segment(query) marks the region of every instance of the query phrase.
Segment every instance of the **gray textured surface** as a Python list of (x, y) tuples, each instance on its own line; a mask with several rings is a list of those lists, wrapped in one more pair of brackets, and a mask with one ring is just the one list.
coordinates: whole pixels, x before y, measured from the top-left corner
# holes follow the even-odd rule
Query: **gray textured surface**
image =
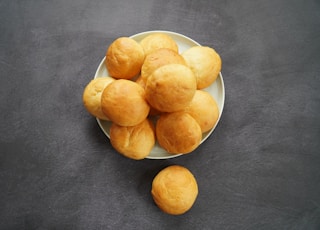
[[(0, 110), (0, 229), (234, 229), (320, 229), (320, 75), (320, 2), (316, 0), (242, 1), (158, 1), (154, 0), (134, 1), (125, 0), (109, 1), (69, 0), (47, 1), (35, 1), (1, 0), (0, 5)], [(226, 89), (225, 109), (221, 121), (212, 136), (193, 153), (179, 158), (164, 161), (154, 160), (133, 161), (122, 157), (113, 150), (95, 121), (83, 108), (81, 98), (84, 87), (92, 77), (109, 44), (118, 36), (128, 36), (139, 32), (160, 29), (178, 32), (190, 37), (202, 44), (213, 47), (220, 53), (223, 60), (223, 73)], [(163, 213), (155, 206), (150, 195), (151, 182), (156, 173), (164, 167), (172, 164), (179, 164), (189, 168), (198, 180), (199, 196), (193, 208), (183, 216), (170, 216)]]

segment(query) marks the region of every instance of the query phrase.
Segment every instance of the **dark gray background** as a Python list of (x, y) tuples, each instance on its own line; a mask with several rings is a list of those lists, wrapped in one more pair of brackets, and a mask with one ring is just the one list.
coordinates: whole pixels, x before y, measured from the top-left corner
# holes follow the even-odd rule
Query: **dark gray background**
[[(0, 110), (0, 229), (243, 229), (320, 229), (320, 79), (320, 4), (319, 0), (219, 1), (202, 0), (192, 1), (120, 0), (114, 1), (66, 0), (48, 1), (0, 0)], [(109, 44), (119, 36), (128, 36), (148, 30), (168, 30), (183, 34), (205, 45), (215, 48), (221, 55), (223, 62), (222, 73), (224, 77), (226, 92), (225, 108), (220, 123), (210, 138), (191, 154), (170, 160), (148, 160), (136, 161), (125, 158), (115, 152), (94, 119), (85, 110), (82, 104), (82, 93), (85, 86), (93, 76)], [(152, 178), (164, 167), (173, 164), (182, 165), (190, 169), (198, 180), (199, 195), (192, 209), (183, 216), (172, 216), (162, 213), (154, 204), (150, 193)]]

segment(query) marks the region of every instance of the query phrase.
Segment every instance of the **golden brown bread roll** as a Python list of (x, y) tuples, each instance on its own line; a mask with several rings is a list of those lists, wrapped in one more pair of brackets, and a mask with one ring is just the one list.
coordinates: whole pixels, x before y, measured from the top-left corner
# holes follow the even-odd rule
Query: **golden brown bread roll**
[(137, 75), (140, 71), (145, 57), (143, 49), (140, 44), (131, 38), (127, 37), (120, 37), (111, 43), (111, 44), (108, 48), (106, 53), (106, 57), (105, 61), (106, 67), (110, 75), (111, 76), (117, 79), (130, 79)]
[(186, 63), (183, 57), (179, 54), (171, 49), (165, 48), (160, 48), (147, 55), (141, 68), (141, 77), (146, 81), (147, 77), (153, 73), (156, 69), (164, 65), (169, 64), (179, 64), (186, 65)]
[(145, 55), (147, 55), (158, 49), (162, 48), (166, 48), (171, 49), (178, 53), (178, 46), (176, 42), (168, 35), (163, 33), (155, 33), (147, 36), (140, 41), (140, 44), (143, 48)]
[(107, 86), (104, 90), (101, 97), (101, 107), (104, 114), (113, 122), (119, 125), (124, 126), (133, 126), (138, 124), (142, 122), (148, 115), (150, 108), (145, 98), (145, 90), (141, 86), (134, 82), (129, 80), (124, 79), (120, 79), (114, 81)]
[(187, 113), (179, 111), (181, 112), (168, 113), (161, 115), (156, 124), (156, 135), (159, 145), (163, 148), (168, 152), (172, 154), (186, 154), (191, 152), (198, 147), (202, 139), (202, 134), (200, 126), (197, 122), (192, 116)]
[(196, 80), (194, 75), (192, 71), (187, 67), (183, 65), (179, 64), (169, 64), (160, 67), (153, 72), (148, 78), (146, 84), (146, 96), (147, 100), (151, 106), (158, 110), (162, 112), (173, 112), (181, 110), (185, 108), (191, 101), (195, 93), (196, 89)]
[(92, 115), (100, 119), (105, 120), (109, 120), (107, 116), (102, 112), (101, 105), (101, 96), (103, 91), (107, 85), (111, 83), (114, 79), (110, 77), (99, 77), (101, 78), (96, 78), (90, 81), (86, 86), (83, 93), (83, 103), (88, 112)]
[(120, 126), (114, 123), (110, 126), (110, 141), (112, 145), (118, 152), (127, 157), (133, 159), (138, 160), (143, 159), (148, 156), (152, 149), (155, 144), (155, 129), (153, 123), (147, 119), (138, 124), (134, 126), (130, 126), (128, 127), (124, 126)]
[(194, 46), (183, 52), (182, 54), (187, 64), (195, 74), (197, 81), (197, 89), (202, 89), (207, 87), (211, 85), (215, 81), (219, 74), (221, 70), (222, 63), (221, 59), (219, 55), (213, 48), (202, 46)]
[(176, 165), (172, 165), (165, 168), (158, 173), (153, 180), (151, 193), (154, 200), (158, 207), (164, 212), (173, 215), (179, 215), (183, 214), (189, 210), (193, 205), (198, 195), (198, 187), (197, 182), (193, 174), (185, 167)]
[(208, 92), (201, 90), (197, 90), (191, 102), (186, 108), (184, 111), (191, 115), (199, 124), (203, 133), (207, 132), (208, 131), (213, 128), (217, 121), (219, 117), (219, 110), (217, 104), (215, 100)]

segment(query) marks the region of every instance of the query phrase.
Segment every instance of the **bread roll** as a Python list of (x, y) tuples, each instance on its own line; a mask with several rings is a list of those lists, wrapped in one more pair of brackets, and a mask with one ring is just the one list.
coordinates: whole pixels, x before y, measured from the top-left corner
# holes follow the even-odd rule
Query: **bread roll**
[(197, 182), (194, 176), (187, 168), (180, 166), (176, 165), (172, 165), (165, 168), (158, 173), (153, 180), (151, 193), (154, 200), (158, 207), (164, 212), (173, 215), (181, 215), (190, 210), (194, 203), (198, 195), (198, 187)]
[(151, 106), (158, 110), (162, 112), (173, 112), (181, 110), (185, 108), (191, 101), (195, 93), (196, 89), (196, 80), (194, 75), (192, 71), (187, 67), (183, 65), (179, 64), (169, 64), (160, 67), (157, 69), (148, 77), (145, 90), (146, 90), (146, 97)]
[(103, 91), (107, 85), (111, 83), (114, 79), (110, 77), (99, 77), (101, 78), (96, 78), (90, 81), (86, 86), (84, 90), (82, 100), (83, 98), (83, 103), (88, 112), (92, 115), (102, 120), (109, 120), (109, 118), (102, 112), (101, 105), (101, 96)]
[(171, 49), (166, 48), (162, 48), (154, 51), (148, 55), (147, 55), (141, 68), (141, 76), (146, 82), (147, 77), (153, 73), (156, 69), (164, 65), (169, 64), (179, 64), (186, 65), (184, 58), (179, 54)]
[(190, 48), (184, 52), (182, 54), (187, 64), (195, 74), (197, 81), (197, 89), (202, 89), (207, 87), (211, 85), (217, 78), (221, 70), (222, 63), (221, 59), (219, 55), (213, 48), (202, 46), (195, 46)]
[(166, 48), (171, 49), (176, 52), (178, 53), (178, 46), (176, 42), (168, 35), (163, 33), (155, 33), (147, 36), (140, 41), (141, 46), (142, 46), (145, 53), (145, 55), (147, 55), (158, 49), (162, 48)]
[(155, 144), (155, 131), (153, 123), (147, 119), (146, 119), (137, 125), (128, 127), (122, 126), (116, 125), (118, 124), (113, 123), (110, 128), (110, 141), (112, 145), (118, 152), (127, 157), (133, 159), (138, 160), (143, 159), (148, 156), (152, 149)]
[(178, 153), (186, 154), (191, 152), (198, 147), (202, 139), (202, 134), (200, 126), (192, 116), (187, 113), (183, 112), (175, 112), (161, 115), (156, 124), (156, 134), (159, 145), (163, 148), (168, 152), (172, 154), (180, 154)]
[(133, 126), (138, 124), (142, 122), (148, 115), (150, 108), (145, 98), (145, 90), (141, 86), (136, 83), (132, 81), (123, 79), (119, 79), (114, 81), (107, 86), (104, 90), (101, 97), (101, 107), (104, 114), (113, 122), (119, 125), (124, 126)]
[(106, 67), (110, 75), (111, 76), (117, 79), (130, 79), (137, 75), (140, 71), (145, 57), (143, 49), (140, 44), (131, 38), (125, 37), (120, 37), (113, 42), (108, 48), (105, 61)]
[(191, 102), (186, 108), (184, 111), (191, 115), (198, 123), (201, 128), (203, 134), (213, 128), (217, 121), (219, 117), (219, 110), (217, 104), (215, 100), (208, 92), (201, 90), (197, 90)]

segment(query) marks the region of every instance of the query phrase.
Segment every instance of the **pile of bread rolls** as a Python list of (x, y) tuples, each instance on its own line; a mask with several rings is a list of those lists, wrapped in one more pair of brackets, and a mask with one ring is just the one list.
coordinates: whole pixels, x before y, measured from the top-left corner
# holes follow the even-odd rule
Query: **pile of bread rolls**
[(104, 76), (93, 79), (84, 89), (83, 98), (84, 105), (90, 114), (102, 120), (108, 120), (112, 122), (110, 130), (110, 141), (113, 147), (121, 154), (132, 159), (143, 159), (149, 155), (156, 142), (170, 154), (188, 154), (198, 147), (202, 139), (202, 134), (213, 128), (219, 117), (219, 111), (215, 99), (203, 89), (211, 85), (217, 78), (221, 69), (221, 59), (219, 55), (213, 48), (202, 46), (194, 46), (181, 53), (175, 40), (167, 34), (159, 32), (146, 36), (139, 42), (129, 37), (121, 37), (113, 41), (107, 49), (105, 60), (105, 66), (110, 76)]
[[(121, 37), (113, 41), (107, 49), (104, 64), (110, 76), (100, 76), (90, 81), (86, 86), (83, 93), (83, 102), (85, 107), (90, 114), (102, 120), (111, 121), (110, 134), (110, 142), (116, 151), (129, 158), (137, 160), (146, 158), (152, 150), (156, 142), (170, 154), (188, 154), (197, 148), (201, 142), (203, 135), (214, 127), (219, 117), (219, 110), (215, 99), (204, 89), (214, 83), (221, 70), (221, 59), (219, 55), (213, 48), (202, 46), (194, 46), (181, 53), (175, 40), (167, 34), (159, 32), (148, 35), (138, 42), (129, 37)], [(198, 194), (198, 188), (195, 178), (188, 169), (180, 166), (171, 166), (160, 172), (154, 179), (152, 186), (152, 195), (156, 203), (164, 212), (176, 215), (184, 213), (191, 208)]]

